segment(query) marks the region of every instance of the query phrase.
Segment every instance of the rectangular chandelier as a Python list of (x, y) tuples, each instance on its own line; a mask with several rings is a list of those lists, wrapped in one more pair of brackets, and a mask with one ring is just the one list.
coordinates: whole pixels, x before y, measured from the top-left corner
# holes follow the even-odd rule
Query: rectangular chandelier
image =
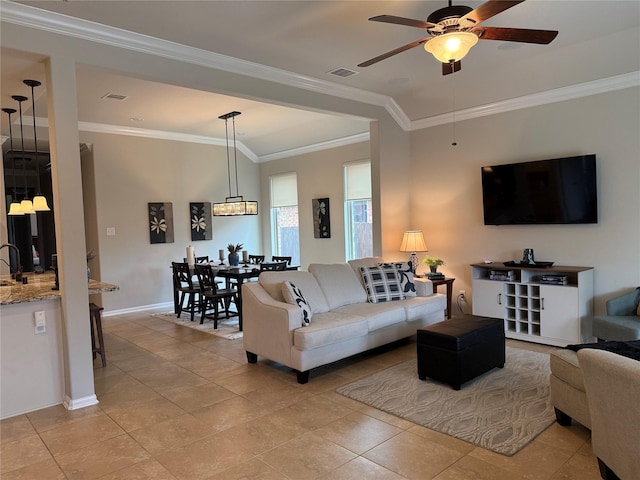
[(258, 215), (258, 205), (257, 201), (244, 201), (243, 196), (237, 196), (235, 197), (226, 197), (226, 201), (223, 203), (213, 203), (213, 216), (226, 216), (249, 215)]
[[(213, 216), (233, 216), (254, 215), (258, 215), (258, 205), (257, 201), (244, 201), (243, 196), (239, 195), (238, 180), (237, 152), (235, 122), (235, 117), (242, 113), (237, 111), (233, 111), (217, 117), (225, 121), (226, 153), (227, 151), (227, 169), (229, 188), (229, 194), (224, 203), (213, 203)], [(236, 196), (231, 196), (232, 192), (231, 187), (230, 158), (230, 152), (228, 122), (229, 118), (232, 120), (233, 132), (233, 146), (234, 160), (235, 182), (235, 190)]]

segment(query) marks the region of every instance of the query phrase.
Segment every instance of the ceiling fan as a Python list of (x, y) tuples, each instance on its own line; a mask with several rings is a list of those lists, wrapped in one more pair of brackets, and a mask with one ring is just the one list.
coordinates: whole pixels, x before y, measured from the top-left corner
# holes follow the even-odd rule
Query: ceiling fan
[(557, 35), (559, 31), (479, 26), (482, 22), (524, 1), (525, 0), (488, 0), (475, 9), (461, 5), (452, 6), (452, 0), (448, 0), (450, 5), (432, 12), (425, 21), (390, 15), (382, 15), (368, 18), (372, 21), (416, 27), (426, 31), (428, 36), (405, 45), (361, 63), (357, 67), (367, 67), (395, 55), (423, 44), (425, 49), (441, 62), (443, 75), (451, 74), (461, 69), (460, 61), (479, 40), (495, 40), (541, 44), (549, 44)]

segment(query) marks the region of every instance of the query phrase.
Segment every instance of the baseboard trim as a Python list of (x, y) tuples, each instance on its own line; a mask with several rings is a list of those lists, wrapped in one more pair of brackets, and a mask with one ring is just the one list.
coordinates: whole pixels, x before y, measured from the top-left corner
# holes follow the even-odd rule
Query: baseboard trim
[(173, 302), (166, 302), (162, 303), (147, 305), (132, 307), (123, 309), (104, 311), (101, 316), (106, 317), (124, 314), (133, 313), (149, 310), (156, 309), (165, 308), (169, 308), (173, 309), (174, 305)]
[(97, 396), (95, 394), (87, 396), (76, 399), (72, 399), (66, 394), (63, 401), (63, 406), (68, 410), (74, 410), (94, 405), (99, 403)]

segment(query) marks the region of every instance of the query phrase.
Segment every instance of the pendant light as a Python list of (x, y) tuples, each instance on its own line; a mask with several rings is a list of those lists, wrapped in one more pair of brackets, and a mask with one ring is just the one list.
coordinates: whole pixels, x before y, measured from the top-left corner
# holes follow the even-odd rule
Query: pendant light
[(42, 195), (40, 185), (39, 163), (38, 150), (36, 127), (35, 99), (34, 92), (34, 87), (40, 86), (42, 82), (27, 79), (22, 82), (31, 87), (32, 103), (33, 128), (34, 134), (35, 153), (36, 169), (37, 192), (33, 199), (33, 211), (50, 211), (46, 198)]
[(12, 201), (10, 205), (10, 209), (8, 214), (13, 216), (17, 215), (21, 215), (25, 214), (21, 211), (20, 204), (17, 200), (16, 188), (15, 171), (15, 158), (14, 156), (13, 145), (12, 124), (11, 115), (17, 111), (11, 108), (2, 108), (2, 111), (8, 114), (9, 128), (10, 144), (10, 148), (12, 161), (12, 165), (11, 170), (12, 170), (13, 186), (13, 190)]
[[(235, 117), (242, 113), (237, 111), (232, 111), (217, 118), (225, 120), (227, 159), (227, 170), (228, 176), (229, 194), (224, 203), (213, 203), (213, 216), (229, 216), (254, 215), (258, 215), (258, 205), (257, 201), (245, 201), (243, 196), (239, 195), (238, 184), (237, 154), (235, 128)], [(230, 157), (228, 123), (228, 119), (232, 119), (233, 131), (233, 143), (235, 172), (236, 196), (231, 196)]]
[(21, 148), (23, 164), (23, 174), (25, 189), (24, 197), (20, 204), (21, 210), (24, 214), (35, 214), (35, 210), (33, 210), (33, 206), (32, 202), (28, 197), (28, 193), (26, 173), (26, 162), (24, 144), (23, 122), (22, 109), (22, 102), (23, 102), (29, 99), (25, 96), (15, 95), (11, 97), (19, 103), (19, 117), (20, 121), (21, 143)]

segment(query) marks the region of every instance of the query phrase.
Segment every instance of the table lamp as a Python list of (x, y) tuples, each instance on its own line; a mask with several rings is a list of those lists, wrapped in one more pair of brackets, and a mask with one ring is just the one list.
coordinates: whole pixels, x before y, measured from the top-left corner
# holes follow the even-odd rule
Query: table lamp
[(424, 252), (428, 251), (423, 236), (422, 230), (411, 230), (409, 231), (405, 231), (400, 249), (403, 252), (412, 252), (409, 259), (411, 271), (415, 274), (418, 263), (418, 258), (416, 252)]

